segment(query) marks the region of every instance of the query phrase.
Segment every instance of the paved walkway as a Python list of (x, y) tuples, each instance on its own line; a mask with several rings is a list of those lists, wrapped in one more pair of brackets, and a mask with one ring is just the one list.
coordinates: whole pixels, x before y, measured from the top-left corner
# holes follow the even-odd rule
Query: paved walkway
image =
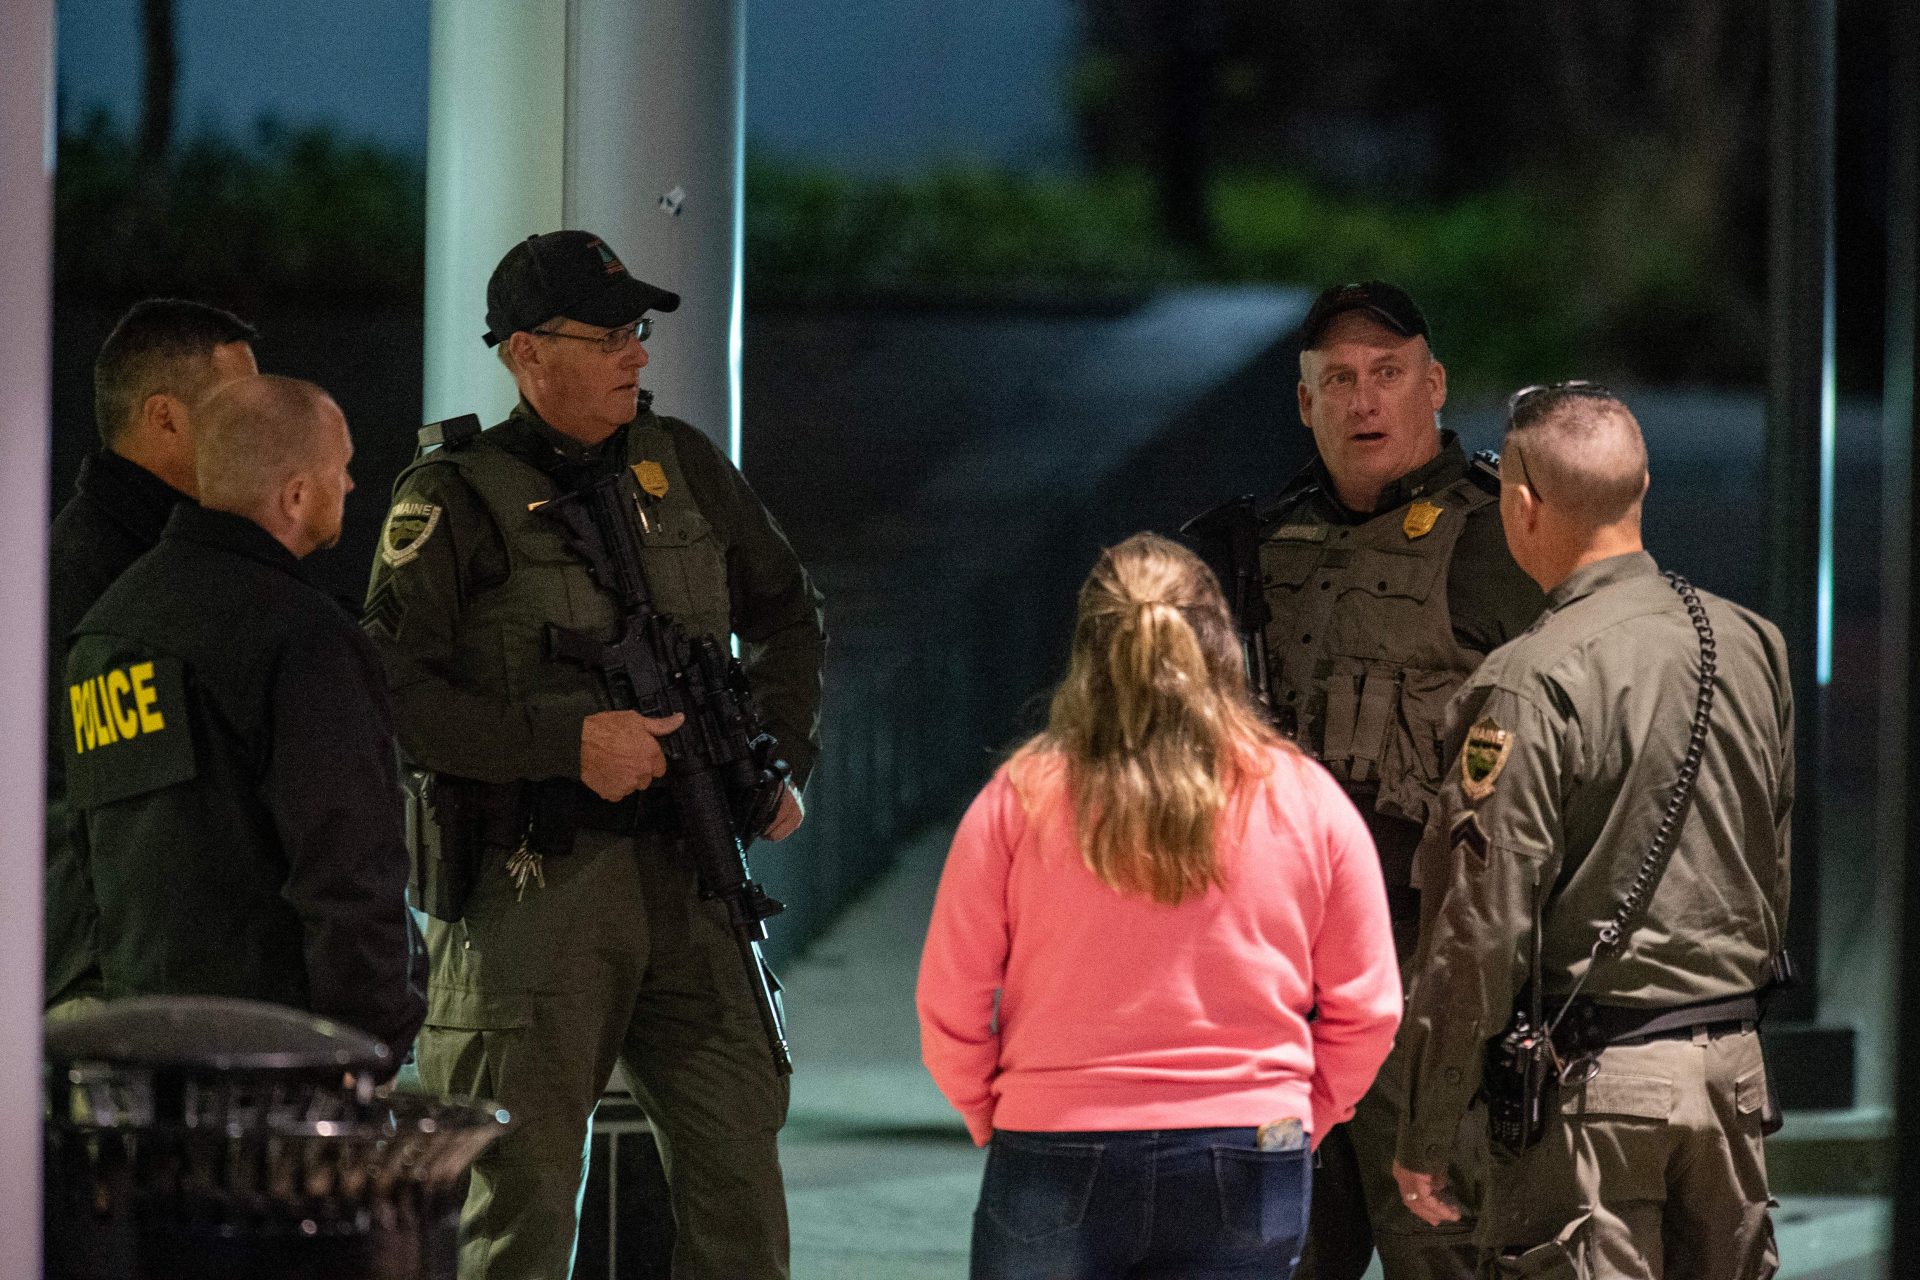
[[(983, 1159), (920, 1067), (912, 995), (918, 955), (949, 833), (943, 829), (928, 832), (903, 852), (898, 864), (785, 974), (797, 1068), (791, 1117), (782, 1142), (793, 1228), (794, 1280), (954, 1280), (965, 1275), (970, 1220)], [(1785, 1280), (1880, 1280), (1884, 1275), (1885, 1206), (1878, 1200), (1808, 1197), (1787, 1200), (1777, 1214)]]

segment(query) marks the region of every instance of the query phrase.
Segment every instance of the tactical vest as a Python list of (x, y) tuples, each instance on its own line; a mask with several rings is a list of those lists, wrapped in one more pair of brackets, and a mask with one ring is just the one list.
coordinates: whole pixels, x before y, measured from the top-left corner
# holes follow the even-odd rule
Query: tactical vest
[[(413, 465), (454, 465), (483, 502), (505, 542), (509, 571), (505, 581), (481, 591), (467, 602), (456, 639), (456, 666), (463, 684), (502, 691), (515, 704), (576, 699), (586, 690), (604, 710), (607, 703), (597, 675), (548, 655), (546, 637), (548, 624), (578, 631), (604, 643), (614, 638), (618, 622), (616, 601), (595, 583), (584, 561), (567, 546), (561, 526), (531, 508), (557, 495), (552, 481), (536, 468), (489, 441), (485, 432), (467, 445), (438, 450)], [(640, 535), (643, 571), (656, 609), (673, 617), (691, 633), (726, 638), (732, 627), (724, 545), (696, 503), (680, 465), (670, 431), (658, 417), (647, 412), (628, 431), (628, 463), (657, 462), (666, 477), (666, 492), (649, 502)]]
[[(1484, 657), (1454, 639), (1446, 582), (1453, 551), (1471, 512), (1496, 500), (1469, 475), (1428, 496), (1357, 525), (1329, 524), (1292, 503), (1266, 531), (1260, 547), (1264, 592), (1273, 617), (1268, 627), (1273, 705), (1283, 727), (1362, 802), (1370, 796), (1378, 813), (1424, 825), (1442, 780), (1442, 722), (1449, 699)], [(1429, 529), (1420, 532), (1422, 503), (1440, 508)]]

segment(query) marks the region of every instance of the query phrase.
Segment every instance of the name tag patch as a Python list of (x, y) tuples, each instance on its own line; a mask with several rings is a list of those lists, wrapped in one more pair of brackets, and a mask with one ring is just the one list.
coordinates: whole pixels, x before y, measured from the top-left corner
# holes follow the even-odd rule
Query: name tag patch
[(187, 712), (183, 666), (176, 658), (161, 657), (118, 665), (67, 685), (68, 725), (72, 743), (68, 780), (70, 798), (79, 808), (94, 807), (193, 778), (195, 770), (192, 734)]
[(1270, 540), (1309, 542), (1317, 543), (1326, 541), (1328, 534), (1328, 526), (1324, 524), (1288, 524), (1275, 529), (1270, 536)]

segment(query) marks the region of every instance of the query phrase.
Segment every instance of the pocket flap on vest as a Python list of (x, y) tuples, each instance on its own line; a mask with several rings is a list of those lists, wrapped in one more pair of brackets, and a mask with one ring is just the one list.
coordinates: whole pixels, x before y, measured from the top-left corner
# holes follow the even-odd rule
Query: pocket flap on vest
[(1318, 544), (1270, 540), (1262, 546), (1260, 558), (1264, 585), (1298, 588), (1304, 584), (1322, 559), (1323, 550)]
[(1349, 587), (1379, 596), (1389, 596), (1424, 601), (1432, 591), (1445, 562), (1439, 557), (1362, 549), (1355, 552), (1353, 561), (1343, 576)]
[(689, 546), (713, 535), (712, 527), (704, 515), (689, 502), (671, 504), (661, 503), (649, 509), (649, 524), (640, 531), (640, 541), (648, 548)]

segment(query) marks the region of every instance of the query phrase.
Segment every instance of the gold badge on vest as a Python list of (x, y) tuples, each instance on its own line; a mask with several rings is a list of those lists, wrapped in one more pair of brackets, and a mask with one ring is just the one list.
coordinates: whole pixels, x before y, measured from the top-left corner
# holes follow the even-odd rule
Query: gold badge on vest
[(669, 484), (666, 472), (659, 462), (651, 460), (644, 460), (632, 465), (632, 470), (642, 490), (655, 499), (663, 498), (668, 491)]
[(1403, 529), (1408, 540), (1415, 540), (1425, 536), (1432, 532), (1443, 510), (1439, 505), (1423, 500), (1414, 503), (1410, 506), (1403, 522)]

